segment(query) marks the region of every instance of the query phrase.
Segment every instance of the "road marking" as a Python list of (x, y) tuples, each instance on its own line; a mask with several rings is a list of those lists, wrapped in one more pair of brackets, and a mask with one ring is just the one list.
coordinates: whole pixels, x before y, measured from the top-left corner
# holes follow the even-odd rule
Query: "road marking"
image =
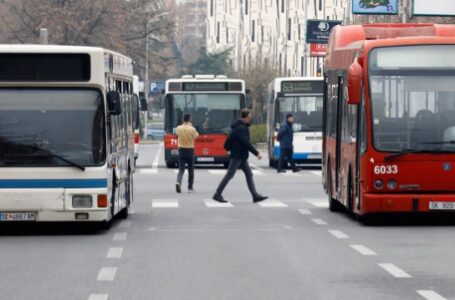
[(228, 208), (233, 207), (233, 204), (229, 202), (225, 203), (221, 203), (211, 199), (204, 199), (205, 205), (210, 208)]
[(430, 290), (417, 290), (417, 293), (423, 297), (424, 298), (428, 300), (446, 300), (448, 299), (444, 297), (435, 292), (436, 291)]
[(370, 249), (365, 246), (361, 245), (351, 245), (349, 246), (358, 252), (362, 255), (367, 256), (373, 256), (377, 255), (377, 253)]
[(111, 247), (108, 252), (107, 257), (108, 258), (120, 258), (122, 257), (123, 249), (122, 247)]
[(107, 300), (108, 298), (108, 294), (91, 294), (88, 299), (89, 300)]
[(303, 215), (310, 215), (312, 214), (310, 210), (306, 209), (299, 209), (299, 212)]
[(329, 206), (329, 205), (328, 201), (306, 201), (308, 202), (314, 206), (320, 208), (328, 208)]
[(113, 281), (115, 277), (115, 275), (117, 271), (117, 267), (105, 267), (101, 269), (97, 277), (97, 281)]
[(125, 232), (118, 232), (114, 234), (113, 241), (125, 241), (127, 237), (127, 233)]
[(318, 176), (322, 176), (322, 171), (310, 171), (310, 173), (312, 173), (314, 175)]
[(253, 174), (259, 176), (264, 176), (265, 175), (262, 171), (258, 170), (252, 170)]
[(301, 176), (301, 174), (297, 173), (295, 173), (291, 171), (292, 172), (280, 173), (281, 174), (285, 176), (296, 177)]
[(380, 263), (379, 266), (385, 270), (393, 276), (397, 278), (411, 278), (411, 275), (407, 273), (403, 270), (393, 264), (389, 263)]
[(129, 228), (131, 226), (132, 222), (130, 221), (122, 221), (119, 225), (118, 227), (121, 228)]
[(152, 169), (154, 169), (157, 174), (158, 170), (158, 166), (160, 157), (163, 144), (164, 143), (160, 143), (159, 146), (157, 153), (155, 157), (152, 165)]
[(152, 201), (152, 208), (178, 208), (179, 206), (178, 200), (176, 199), (155, 199), (153, 200)]
[(315, 223), (315, 224), (323, 226), (324, 225), (328, 225), (328, 223), (327, 222), (323, 220), (318, 218), (315, 218), (311, 220)]
[(343, 232), (339, 230), (329, 230), (329, 234), (330, 233), (338, 239), (349, 239), (349, 236), (347, 235)]
[(158, 172), (158, 170), (157, 169), (149, 168), (141, 168), (140, 170), (139, 168), (139, 173), (144, 174), (157, 174)]
[(213, 175), (225, 175), (227, 171), (228, 170), (208, 170), (209, 173)]
[(272, 199), (270, 199), (259, 203), (260, 206), (264, 208), (276, 208), (283, 207), (287, 207), (289, 206), (280, 201)]
[(256, 166), (258, 165), (252, 164), (250, 162), (250, 167), (252, 168), (260, 171), (264, 171), (264, 169), (260, 167)]

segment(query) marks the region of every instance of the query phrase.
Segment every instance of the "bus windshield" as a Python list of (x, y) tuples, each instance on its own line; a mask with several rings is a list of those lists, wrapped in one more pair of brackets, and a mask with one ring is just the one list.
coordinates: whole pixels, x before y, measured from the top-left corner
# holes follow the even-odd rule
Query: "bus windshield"
[(278, 97), (276, 111), (276, 126), (279, 127), (285, 120), (287, 114), (292, 113), (294, 117), (294, 131), (322, 131), (322, 118), (323, 100), (322, 96), (285, 96), (283, 97)]
[(242, 104), (244, 100), (242, 95), (238, 94), (172, 94), (168, 96), (168, 102), (169, 108), (167, 116), (166, 129), (167, 132), (175, 132), (176, 127), (182, 123), (183, 114), (187, 113), (191, 114), (191, 121), (193, 125), (199, 133), (226, 133), (230, 131), (231, 124), (239, 117)]
[(94, 166), (103, 164), (106, 156), (105, 141), (105, 121), (102, 95), (94, 90), (38, 89), (0, 89), (0, 167), (21, 166), (68, 166), (68, 162), (82, 166)]

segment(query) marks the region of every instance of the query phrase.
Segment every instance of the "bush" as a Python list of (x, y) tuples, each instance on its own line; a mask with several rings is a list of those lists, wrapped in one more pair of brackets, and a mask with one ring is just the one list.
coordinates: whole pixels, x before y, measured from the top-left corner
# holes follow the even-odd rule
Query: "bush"
[(267, 126), (264, 124), (260, 124), (256, 125), (251, 125), (250, 130), (250, 140), (252, 144), (262, 143), (266, 143), (267, 141)]

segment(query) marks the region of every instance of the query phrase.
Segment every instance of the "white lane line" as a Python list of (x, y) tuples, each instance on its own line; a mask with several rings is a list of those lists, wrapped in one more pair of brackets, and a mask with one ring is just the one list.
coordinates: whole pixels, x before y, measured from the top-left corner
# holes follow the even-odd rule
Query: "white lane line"
[(351, 245), (349, 246), (358, 252), (362, 255), (367, 256), (373, 256), (377, 255), (377, 253), (363, 245)]
[(311, 204), (316, 207), (321, 208), (328, 208), (329, 206), (329, 205), (328, 201), (307, 201)]
[(107, 257), (108, 258), (121, 258), (123, 253), (123, 248), (121, 247), (111, 247), (108, 252)]
[(105, 267), (101, 269), (97, 277), (97, 281), (113, 281), (115, 277), (115, 275), (117, 271), (117, 267)]
[(259, 176), (264, 176), (265, 174), (260, 170), (252, 170), (253, 174)]
[(259, 205), (264, 208), (280, 208), (287, 207), (289, 206), (280, 201), (272, 199), (269, 199), (262, 202), (259, 202)]
[(158, 170), (157, 169), (149, 168), (141, 168), (143, 169), (139, 169), (139, 173), (142, 174), (157, 174), (158, 172)]
[(349, 239), (349, 236), (343, 232), (339, 230), (329, 230), (329, 234), (330, 233), (335, 237), (338, 239)]
[(118, 232), (114, 234), (113, 241), (125, 241), (127, 237), (127, 233), (125, 232)]
[(153, 200), (152, 201), (152, 208), (177, 208), (179, 207), (179, 203), (177, 199), (155, 199)]
[(108, 294), (91, 294), (88, 299), (89, 300), (107, 300), (108, 298)]
[(130, 221), (122, 221), (119, 225), (118, 227), (121, 228), (129, 228), (131, 226), (132, 222)]
[(448, 299), (444, 297), (435, 292), (436, 291), (430, 290), (417, 290), (417, 293), (424, 298), (428, 300), (446, 300)]
[(323, 220), (318, 218), (313, 218), (315, 219), (311, 219), (314, 223), (321, 226), (325, 225), (329, 225), (328, 224), (327, 222)]
[(299, 209), (299, 212), (303, 215), (310, 215), (312, 214), (310, 210), (306, 209)]
[(227, 171), (228, 170), (208, 170), (209, 173), (213, 175), (225, 175)]
[(389, 263), (379, 263), (381, 264), (377, 264), (393, 276), (397, 278), (411, 278), (411, 275), (407, 273), (403, 270), (393, 264)]
[(322, 176), (322, 171), (310, 171), (310, 173), (312, 173), (314, 175), (318, 176)]
[(233, 204), (229, 202), (225, 203), (221, 203), (211, 199), (204, 199), (205, 205), (209, 208), (229, 208), (233, 207)]
[(163, 143), (160, 143), (159, 146), (157, 153), (155, 157), (152, 165), (152, 169), (156, 170), (157, 173), (158, 169), (158, 166), (161, 153), (162, 149)]

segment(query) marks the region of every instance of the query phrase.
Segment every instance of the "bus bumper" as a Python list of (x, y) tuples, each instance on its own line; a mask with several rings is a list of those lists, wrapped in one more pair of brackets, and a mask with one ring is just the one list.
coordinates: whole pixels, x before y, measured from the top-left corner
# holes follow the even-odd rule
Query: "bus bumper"
[(453, 211), (455, 214), (455, 194), (379, 194), (365, 194), (362, 200), (361, 212), (364, 214), (371, 213), (419, 213), (446, 212)]
[[(293, 155), (293, 159), (295, 163), (300, 164), (309, 164), (320, 165), (322, 161), (322, 154), (317, 152), (313, 153), (305, 152), (294, 152)], [(275, 162), (278, 162), (280, 155), (281, 152), (279, 146), (275, 146), (274, 150), (274, 154)]]
[[(195, 164), (197, 165), (206, 164), (204, 165), (223, 164), (228, 164), (230, 160), (230, 156), (215, 156), (211, 157), (205, 156), (195, 156)], [(172, 151), (166, 149), (165, 152), (165, 159), (166, 163), (178, 165), (178, 154), (172, 153)]]

